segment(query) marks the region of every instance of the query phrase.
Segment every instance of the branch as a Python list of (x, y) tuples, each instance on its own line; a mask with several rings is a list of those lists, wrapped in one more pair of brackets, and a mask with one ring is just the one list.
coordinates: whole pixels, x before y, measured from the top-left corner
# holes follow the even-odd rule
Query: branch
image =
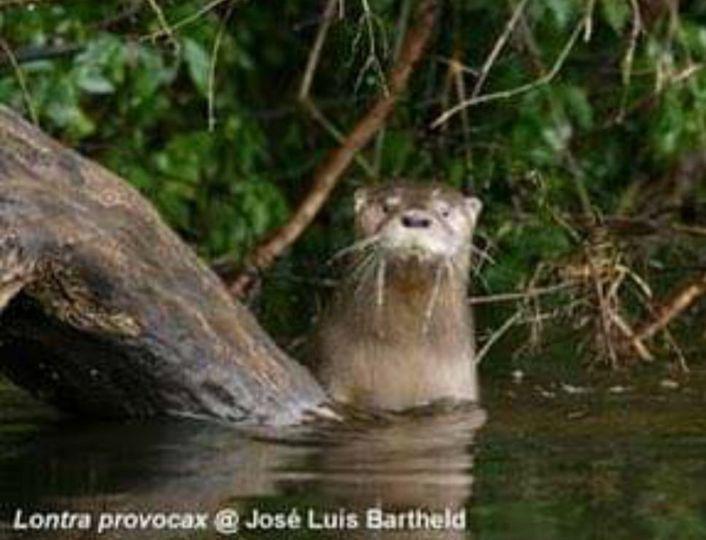
[(389, 74), (387, 92), (382, 93), (367, 112), (353, 128), (339, 147), (330, 152), (328, 156), (315, 173), (311, 189), (287, 224), (258, 246), (247, 258), (244, 272), (240, 274), (230, 286), (231, 293), (241, 297), (251, 286), (257, 273), (270, 266), (277, 257), (298, 238), (314, 218), (327, 199), (329, 195), (359, 151), (366, 146), (381, 128), (394, 109), (395, 105), (406, 88), (414, 68), (422, 56), (432, 33), (435, 24), (438, 0), (420, 0), (415, 23), (408, 31), (403, 41), (399, 56)]
[(167, 25), (161, 24), (158, 30), (140, 38), (140, 41), (152, 41), (167, 36), (173, 36), (174, 32), (179, 29), (194, 22), (227, 1), (229, 0), (212, 0), (197, 11), (170, 25), (165, 19), (164, 23)]
[(174, 30), (169, 24), (163, 11), (157, 0), (146, 0), (148, 4), (153, 11), (156, 17), (162, 33), (166, 35), (176, 53), (179, 53), (180, 45), (175, 35)]
[(642, 340), (649, 339), (666, 328), (669, 323), (687, 309), (702, 296), (706, 294), (706, 272), (699, 275), (676, 287), (660, 305), (654, 309), (654, 315), (651, 321), (644, 324), (636, 333), (637, 339)]
[[(314, 43), (310, 51), (307, 63), (298, 94), (298, 99), (304, 110), (330, 134), (338, 144), (343, 144), (345, 140), (345, 135), (341, 133), (314, 102), (310, 94), (312, 84), (319, 62), (324, 43), (334, 17), (341, 0), (328, 0), (321, 21)], [(355, 160), (368, 176), (373, 177), (374, 171), (371, 165), (360, 155), (356, 154)]]
[(572, 49), (582, 30), (586, 24), (586, 20), (582, 19), (572, 33), (551, 69), (548, 73), (532, 82), (510, 89), (473, 97), (470, 98), (457, 104), (437, 117), (431, 124), (431, 128), (437, 128), (446, 122), (450, 118), (466, 108), (483, 103), (504, 99), (508, 99), (548, 84), (557, 76)]
[(528, 0), (522, 0), (516, 7), (502, 32), (485, 61), (477, 78), (475, 85), (471, 94), (471, 98), (476, 98), (479, 94), (491, 69), (505, 45), (521, 16), (524, 10)]
[(524, 291), (519, 292), (503, 293), (478, 297), (471, 297), (468, 301), (470, 305), (475, 305), (516, 301), (526, 301), (533, 298), (550, 294), (572, 288), (577, 287), (576, 283), (567, 281), (559, 284), (545, 287), (535, 288), (530, 288)]
[(24, 73), (17, 60), (11, 48), (4, 39), (0, 38), (0, 47), (12, 66), (23, 97), (24, 102), (33, 124), (38, 125), (38, 116), (26, 83)]

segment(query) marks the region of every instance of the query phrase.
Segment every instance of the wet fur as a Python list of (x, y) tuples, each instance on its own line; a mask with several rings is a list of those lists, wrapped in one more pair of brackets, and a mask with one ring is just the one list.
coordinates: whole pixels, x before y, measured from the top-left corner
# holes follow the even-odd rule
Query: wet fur
[[(316, 336), (316, 352), (319, 359), (319, 376), (333, 398), (340, 401), (373, 408), (399, 410), (447, 398), (461, 400), (478, 400), (478, 390), (473, 356), (474, 344), (471, 313), (466, 301), (471, 238), (476, 216), (469, 216), (469, 229), (457, 234), (468, 235), (459, 249), (443, 257), (428, 257), (424, 252), (412, 254), (399, 250), (381, 249), (389, 223), (410, 208), (423, 209), (438, 196), (454, 205), (463, 205), (465, 198), (443, 186), (403, 186), (384, 187), (357, 204), (357, 227), (360, 241), (346, 249), (353, 261), (345, 279), (323, 317)], [(382, 198), (394, 196), (400, 199), (396, 213), (389, 219), (381, 218), (370, 205), (382, 203), (370, 197)]]

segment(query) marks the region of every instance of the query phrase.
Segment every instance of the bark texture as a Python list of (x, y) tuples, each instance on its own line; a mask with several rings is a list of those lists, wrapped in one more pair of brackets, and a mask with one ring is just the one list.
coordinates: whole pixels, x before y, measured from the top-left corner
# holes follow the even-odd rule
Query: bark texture
[(99, 417), (142, 417), (163, 414), (214, 417), (236, 422), (259, 423), (292, 423), (324, 400), (324, 393), (306, 369), (281, 352), (248, 311), (231, 297), (211, 270), (169, 229), (146, 200), (114, 174), (57, 143), (7, 109), (0, 107), (0, 372), (36, 396), (70, 412)]

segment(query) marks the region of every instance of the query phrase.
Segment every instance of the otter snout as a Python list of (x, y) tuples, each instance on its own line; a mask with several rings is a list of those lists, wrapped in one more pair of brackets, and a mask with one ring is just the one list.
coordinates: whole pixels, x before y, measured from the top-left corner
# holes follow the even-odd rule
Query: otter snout
[(411, 228), (420, 228), (424, 229), (428, 228), (432, 225), (432, 221), (430, 217), (423, 212), (419, 211), (411, 210), (403, 213), (401, 217), (401, 222), (404, 227)]

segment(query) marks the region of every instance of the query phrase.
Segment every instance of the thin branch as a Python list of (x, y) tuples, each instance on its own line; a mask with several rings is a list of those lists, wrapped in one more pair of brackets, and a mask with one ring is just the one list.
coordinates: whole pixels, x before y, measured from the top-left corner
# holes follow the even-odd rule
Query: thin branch
[(471, 99), (478, 97), (483, 86), (491, 69), (517, 24), (529, 0), (521, 0), (514, 10), (503, 31), (496, 41), (491, 51), (487, 57), (481, 69), (471, 94)]
[(521, 292), (490, 295), (479, 297), (471, 297), (468, 301), (470, 305), (475, 305), (506, 302), (518, 300), (525, 300), (536, 297), (551, 294), (577, 286), (578, 285), (570, 281), (556, 285), (538, 288), (531, 288)]
[(633, 68), (634, 56), (637, 45), (637, 41), (642, 30), (642, 22), (638, 0), (630, 0), (631, 7), (633, 12), (633, 20), (629, 43), (623, 62), (623, 83), (625, 86), (629, 86), (631, 80)]
[(484, 344), (480, 351), (476, 355), (474, 361), (478, 365), (487, 354), (491, 348), (502, 336), (506, 334), (512, 326), (516, 324), (522, 315), (521, 310), (518, 310), (501, 325)]
[(320, 58), (324, 43), (332, 21), (334, 17), (339, 0), (328, 0), (322, 18), (314, 43), (310, 51), (306, 67), (298, 95), (300, 101), (304, 101), (309, 96), (312, 83)]
[(640, 358), (642, 360), (647, 363), (654, 361), (654, 357), (640, 336), (636, 335), (633, 330), (621, 315), (614, 310), (610, 310), (609, 315), (616, 328), (623, 334), (629, 344)]
[[(392, 61), (396, 61), (399, 55), (403, 39), (407, 32), (411, 13), (412, 0), (403, 0), (400, 9), (400, 14), (397, 22), (395, 34), (396, 38), (393, 46)], [(375, 144), (375, 149), (373, 165), (373, 169), (375, 176), (379, 176), (382, 159), (386, 134), (386, 128), (384, 125), (379, 132)]]
[(270, 266), (277, 257), (295, 241), (312, 221), (358, 152), (367, 145), (384, 124), (394, 109), (395, 105), (406, 88), (414, 68), (421, 58), (431, 37), (435, 25), (438, 0), (421, 0), (418, 7), (415, 23), (409, 28), (402, 45), (399, 57), (390, 71), (388, 85), (389, 92), (383, 92), (367, 112), (356, 124), (339, 147), (330, 152), (327, 158), (316, 171), (311, 189), (287, 223), (261, 244), (247, 257), (245, 271), (231, 284), (230, 289), (234, 295), (240, 296), (252, 285), (256, 273)]
[[(336, 13), (336, 6), (340, 4), (340, 0), (329, 0), (324, 10), (319, 28), (313, 45), (308, 56), (307, 63), (298, 94), (298, 100), (309, 115), (321, 125), (334, 139), (339, 144), (343, 144), (345, 137), (337, 128), (323, 113), (311, 98), (310, 93), (314, 78), (319, 62), (324, 43), (332, 21)], [(356, 154), (355, 161), (365, 172), (370, 178), (375, 176), (374, 169), (362, 156)]]
[(541, 77), (529, 83), (510, 89), (473, 97), (459, 103), (454, 106), (440, 115), (432, 122), (431, 127), (436, 128), (445, 123), (450, 118), (466, 108), (480, 104), (505, 99), (509, 99), (548, 84), (558, 75), (586, 23), (584, 18), (582, 19), (570, 36), (550, 71)]
[(147, 0), (147, 2), (155, 14), (158, 22), (161, 28), (161, 33), (167, 36), (175, 52), (179, 51), (180, 47), (179, 43), (176, 38), (174, 32), (174, 28), (170, 26), (163, 11), (157, 1), (158, 0)]
[(451, 58), (438, 55), (435, 58), (436, 60), (452, 69), (461, 71), (463, 73), (471, 75), (476, 78), (479, 74), (478, 70), (472, 68), (466, 65), (459, 61), (455, 54)]
[(590, 42), (593, 32), (593, 13), (595, 9), (596, 0), (588, 0), (585, 17), (586, 19), (586, 23), (584, 31), (584, 42)]
[(23, 71), (18, 63), (16, 58), (12, 50), (8, 44), (4, 39), (0, 38), (0, 47), (3, 51), (12, 66), (22, 94), (28, 113), (33, 124), (39, 125), (37, 113), (27, 86), (25, 77)]
[[(358, 89), (362, 83), (365, 75), (369, 69), (373, 69), (381, 83), (384, 91), (388, 91), (381, 62), (378, 56), (378, 51), (377, 42), (375, 36), (375, 16), (370, 8), (368, 0), (360, 0), (363, 11), (360, 24), (365, 24), (368, 38), (368, 53), (364, 64), (359, 73), (354, 87)], [(383, 32), (383, 54), (386, 54), (388, 47)], [(361, 40), (358, 36), (354, 42)]]
[[(467, 93), (465, 79), (463, 71), (463, 66), (459, 59), (462, 52), (459, 47), (454, 54), (454, 62), (450, 64), (450, 74), (453, 79), (458, 101), (464, 101), (467, 97)], [(463, 148), (466, 165), (470, 171), (472, 164), (471, 142), (470, 135), (470, 121), (468, 108), (461, 111), (461, 121), (463, 141), (464, 141)]]
[(229, 0), (212, 0), (194, 13), (172, 24), (162, 28), (146, 36), (140, 38), (141, 41), (154, 40), (169, 35), (170, 31), (173, 32), (197, 20), (206, 14)]
[(618, 116), (618, 123), (624, 118), (628, 96), (629, 88), (633, 73), (633, 69), (634, 57), (637, 46), (637, 42), (642, 29), (642, 20), (638, 0), (630, 0), (633, 16), (632, 27), (629, 42), (622, 64), (622, 72), (624, 86), (619, 115)]
[[(346, 137), (323, 113), (310, 97), (306, 96), (301, 102), (302, 106), (310, 115), (316, 121), (329, 133), (338, 144), (343, 144)], [(357, 154), (354, 158), (356, 163), (360, 166), (367, 176), (371, 178), (376, 178), (376, 173), (374, 168), (361, 154)]]
[(649, 339), (662, 330), (666, 328), (668, 324), (692, 305), (697, 299), (706, 294), (706, 272), (677, 287), (654, 311), (655, 315), (652, 320), (646, 323), (636, 332), (637, 338), (642, 340)]
[(227, 24), (232, 14), (236, 2), (232, 0), (222, 21), (214, 42), (210, 61), (208, 79), (208, 129), (212, 132), (215, 128), (216, 121), (215, 114), (215, 76), (218, 57)]

